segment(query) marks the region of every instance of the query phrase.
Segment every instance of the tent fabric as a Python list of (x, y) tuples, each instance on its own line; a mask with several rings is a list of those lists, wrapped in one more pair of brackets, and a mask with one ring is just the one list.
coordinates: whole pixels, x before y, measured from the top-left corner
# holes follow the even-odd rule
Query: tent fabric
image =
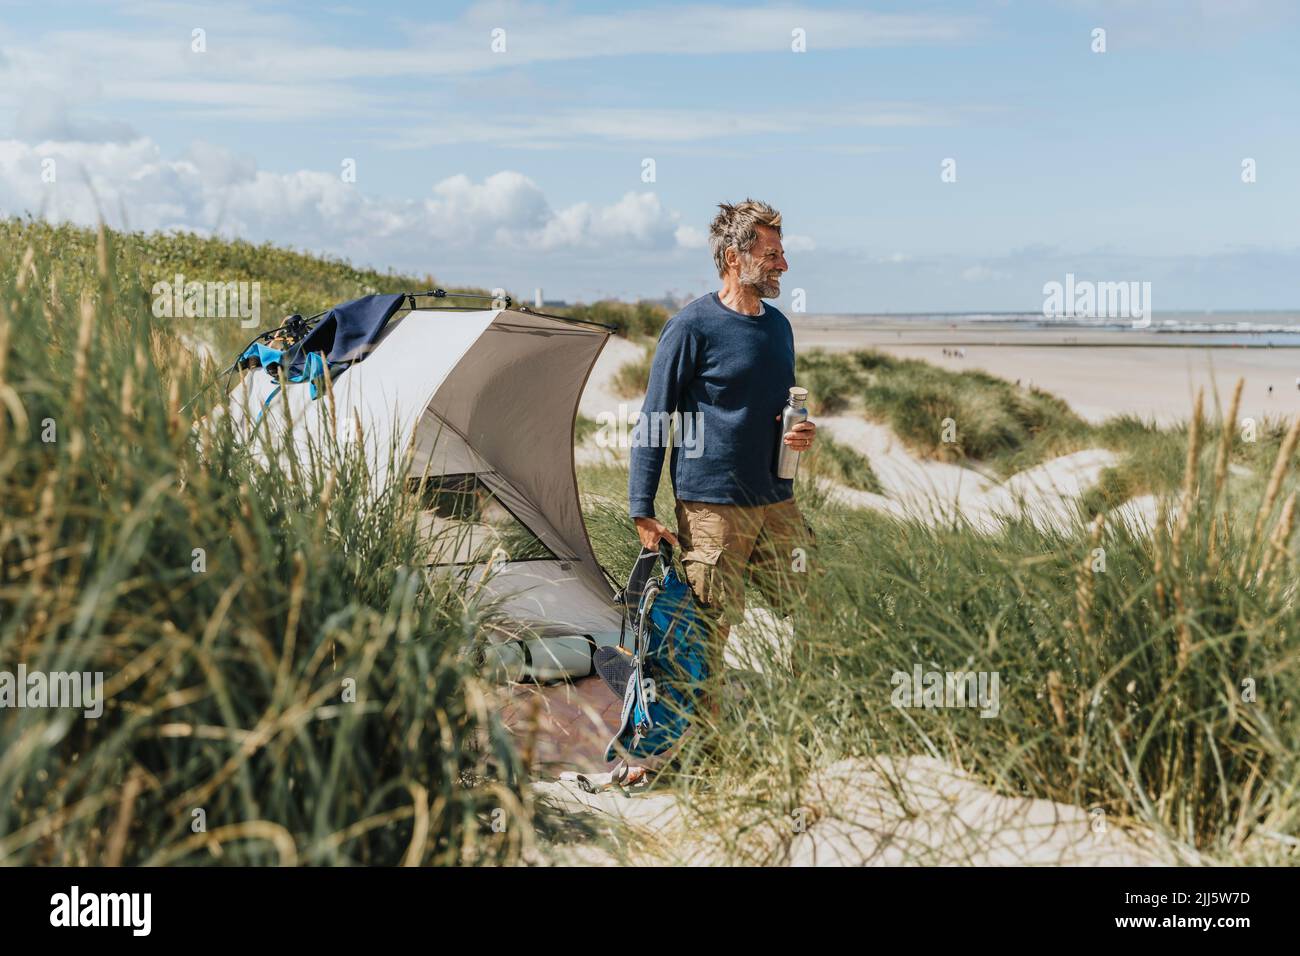
[[(548, 633), (589, 633), (601, 644), (617, 643), (621, 615), (613, 603), (613, 592), (593, 553), (580, 510), (573, 456), (574, 424), (581, 392), (610, 331), (518, 310), (461, 311), (445, 309), (399, 309), (380, 331), (369, 355), (332, 383), (334, 414), (329, 415), (327, 400), (314, 401), (302, 386), (291, 386), (266, 407), (263, 439), (276, 434), (304, 449), (331, 429), (341, 445), (361, 440), (377, 489), (393, 481), (426, 476), (475, 474), (496, 499), (544, 545), (552, 558), (509, 561), (495, 567), (483, 590), (501, 602), (501, 610), (529, 626)], [(273, 383), (265, 373), (248, 375), (233, 393), (229, 412), (249, 430)], [(433, 569), (434, 573), (467, 572), (480, 584), (487, 568)], [(261, 441), (258, 454), (268, 454), (272, 443)]]
[(335, 306), (319, 321), (308, 335), (292, 350), (287, 367), (291, 378), (302, 373), (310, 353), (324, 353), (326, 361), (330, 366), (351, 363), (365, 356), (382, 334), (386, 325), (407, 297), (403, 293), (367, 296)]

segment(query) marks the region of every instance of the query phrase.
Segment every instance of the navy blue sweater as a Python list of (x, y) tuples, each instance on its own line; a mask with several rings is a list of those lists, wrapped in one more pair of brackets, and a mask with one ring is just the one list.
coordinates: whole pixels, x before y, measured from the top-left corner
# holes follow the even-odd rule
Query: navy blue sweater
[(664, 326), (655, 353), (640, 422), (632, 435), (629, 499), (631, 517), (654, 517), (654, 497), (663, 464), (665, 443), (660, 425), (673, 411), (681, 414), (681, 429), (674, 443), (670, 465), (674, 492), (679, 500), (745, 505), (768, 504), (792, 498), (792, 482), (774, 476), (781, 415), (790, 387), (795, 384), (793, 335), (789, 321), (777, 308), (765, 303), (762, 315), (750, 317), (724, 306), (716, 292), (692, 301)]

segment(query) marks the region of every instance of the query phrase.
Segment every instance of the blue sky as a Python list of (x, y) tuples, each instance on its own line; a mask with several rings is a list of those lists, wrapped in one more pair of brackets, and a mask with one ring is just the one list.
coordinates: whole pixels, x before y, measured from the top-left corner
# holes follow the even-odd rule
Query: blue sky
[[(717, 285), (704, 235), (717, 202), (755, 195), (783, 210), (791, 270), (784, 290), (805, 289), (809, 311), (1037, 311), (1045, 284), (1072, 272), (1082, 279), (1151, 281), (1156, 310), (1300, 308), (1300, 55), (1300, 19), (1292, 4), (1264, 0), (910, 3), (370, 3), (364, 4), (0, 3), (0, 211), (92, 222), (99, 207), (111, 225), (212, 231), (341, 255), (363, 264), (431, 273), (444, 283), (470, 283), (567, 299), (697, 294)], [(1241, 162), (1255, 160), (1257, 181), (1242, 183)], [(941, 181), (941, 163), (956, 160), (956, 182)], [(806, 53), (790, 50), (794, 30), (806, 31)], [(1095, 28), (1105, 29), (1106, 52), (1092, 51)], [(494, 29), (504, 30), (505, 51), (491, 50)], [(655, 160), (655, 181), (641, 179), (645, 159)], [(56, 181), (41, 177), (52, 158)]]

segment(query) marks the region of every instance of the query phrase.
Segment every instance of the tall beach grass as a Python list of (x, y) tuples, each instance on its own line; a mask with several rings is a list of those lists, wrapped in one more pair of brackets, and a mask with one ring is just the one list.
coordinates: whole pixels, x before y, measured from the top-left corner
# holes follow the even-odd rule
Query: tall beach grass
[(200, 391), (211, 376), (168, 324), (151, 317), (149, 289), (136, 272), (115, 269), (114, 236), (100, 232), (89, 262), (50, 261), (31, 246), (6, 249), (0, 285), (0, 670), (102, 673), (104, 708), (97, 720), (73, 709), (0, 708), (0, 862), (11, 864), (284, 864), (512, 862), (531, 852), (534, 810), (511, 741), (495, 717), (488, 691), (462, 661), (462, 649), (483, 622), (455, 581), (428, 576), (411, 500), (399, 487), (376, 498), (361, 457), (272, 455), (267, 468), (257, 465), (216, 408), (221, 389)]

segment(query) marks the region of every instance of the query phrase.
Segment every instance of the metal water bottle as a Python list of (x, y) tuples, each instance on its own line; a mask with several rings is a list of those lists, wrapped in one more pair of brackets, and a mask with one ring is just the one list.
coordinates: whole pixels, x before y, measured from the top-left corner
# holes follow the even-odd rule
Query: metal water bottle
[(778, 479), (793, 479), (796, 475), (801, 454), (783, 442), (784, 435), (792, 430), (799, 423), (808, 419), (806, 404), (809, 390), (798, 386), (789, 388), (789, 397), (782, 414), (781, 433), (778, 439), (778, 450), (776, 472)]

